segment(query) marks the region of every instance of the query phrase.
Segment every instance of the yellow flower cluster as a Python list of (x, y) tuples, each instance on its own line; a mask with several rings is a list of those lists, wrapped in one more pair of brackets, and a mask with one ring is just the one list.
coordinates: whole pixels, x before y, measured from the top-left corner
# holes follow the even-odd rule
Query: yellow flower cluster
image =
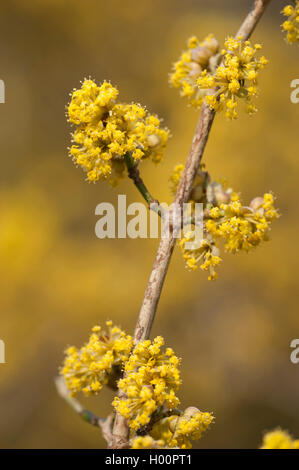
[(207, 412), (202, 412), (194, 407), (188, 407), (181, 416), (175, 415), (165, 418), (154, 425), (150, 433), (150, 435), (156, 439), (164, 441), (164, 445), (168, 448), (178, 447), (182, 449), (188, 449), (193, 447), (190, 441), (200, 439), (204, 431), (206, 431), (213, 421), (214, 419), (213, 415)]
[[(225, 189), (222, 184), (210, 180), (208, 172), (199, 169), (193, 184), (189, 202), (193, 203), (188, 213), (186, 208), (184, 214), (184, 220), (190, 222), (190, 232), (182, 231), (183, 235), (179, 243), (187, 269), (194, 271), (199, 268), (209, 272), (208, 280), (215, 280), (218, 276), (216, 269), (222, 261), (217, 243), (220, 239), (224, 240), (226, 251), (235, 253), (241, 250), (248, 251), (268, 239), (271, 224), (279, 215), (274, 206), (274, 199), (273, 194), (267, 193), (262, 197), (257, 197), (252, 200), (249, 206), (243, 206), (237, 194), (231, 188)], [(193, 214), (193, 210), (195, 202), (201, 202), (203, 210), (203, 238), (199, 241)], [(183, 171), (184, 165), (176, 165), (170, 179), (171, 192), (175, 193)]]
[(280, 429), (276, 429), (276, 430), (269, 432), (264, 435), (262, 444), (261, 449), (299, 449), (299, 439), (295, 440), (291, 437), (289, 433)]
[(215, 418), (208, 412), (201, 412), (197, 409), (194, 414), (187, 409), (184, 415), (175, 419), (172, 418), (170, 426), (174, 428), (174, 432), (173, 437), (171, 442), (171, 446), (177, 446), (184, 449), (192, 447), (190, 440), (198, 440), (201, 436), (208, 428)]
[(179, 164), (175, 166), (171, 175), (169, 178), (170, 190), (172, 195), (175, 195), (184, 169), (184, 165), (183, 164)]
[(158, 335), (152, 342), (148, 340), (141, 342), (133, 349), (133, 338), (108, 321), (106, 331), (102, 331), (101, 326), (95, 326), (92, 330), (89, 342), (80, 349), (73, 347), (67, 348), (65, 361), (60, 373), (64, 378), (72, 397), (81, 391), (87, 396), (98, 393), (104, 385), (123, 392), (123, 396), (114, 398), (113, 403), (114, 409), (128, 420), (130, 428), (130, 444), (132, 449), (161, 448), (191, 448), (191, 440), (199, 439), (201, 435), (209, 426), (213, 420), (213, 416), (208, 413), (202, 413), (197, 408), (188, 407), (183, 414), (177, 407), (179, 403), (176, 393), (180, 386), (179, 361), (172, 349), (164, 347), (164, 339)]
[(218, 41), (214, 37), (212, 33), (201, 42), (194, 36), (188, 39), (187, 50), (183, 52), (178, 61), (173, 64), (173, 71), (170, 75), (169, 80), (171, 85), (180, 89), (180, 93), (182, 97), (186, 97), (191, 105), (195, 107), (200, 107), (203, 101), (205, 95), (205, 91), (198, 88), (196, 84), (196, 81), (202, 71), (206, 70), (211, 73), (212, 59), (217, 53), (219, 49)]
[(158, 448), (175, 448), (188, 449), (192, 448), (191, 441), (200, 439), (204, 431), (206, 431), (214, 420), (213, 415), (207, 412), (202, 412), (194, 407), (189, 407), (180, 415), (174, 415), (166, 417), (155, 423), (148, 435), (135, 437), (131, 441), (131, 446), (133, 449)]
[(260, 44), (251, 45), (249, 41), (242, 42), (242, 36), (237, 39), (229, 38), (225, 41), (225, 48), (221, 52), (223, 56), (223, 60), (222, 65), (218, 66), (214, 75), (205, 70), (202, 71), (197, 81), (200, 90), (212, 90), (216, 87), (215, 93), (209, 94), (205, 98), (211, 109), (218, 111), (226, 109), (226, 115), (229, 119), (233, 119), (237, 118), (237, 99), (244, 99), (246, 103), (246, 109), (249, 114), (254, 113), (257, 109), (251, 100), (258, 95), (257, 81), (259, 70), (263, 68), (268, 62), (263, 55), (258, 59), (254, 56), (261, 48)]
[(288, 17), (288, 19), (284, 21), (282, 25), (282, 30), (286, 32), (286, 39), (289, 44), (298, 43), (299, 41), (299, 0), (294, 1), (294, 6), (288, 5), (284, 8), (282, 12), (284, 16)]
[(213, 280), (217, 279), (218, 275), (215, 269), (220, 263), (222, 260), (219, 256), (219, 251), (217, 247), (207, 239), (205, 239), (198, 241), (194, 241), (194, 232), (190, 231), (180, 240), (179, 245), (182, 251), (184, 260), (187, 268), (194, 271), (197, 270), (198, 266), (203, 270), (209, 272), (208, 280)]
[(134, 449), (161, 449), (165, 448), (165, 442), (162, 440), (155, 441), (150, 435), (145, 435), (147, 436), (139, 436), (132, 439), (131, 444), (131, 448)]
[(165, 340), (159, 336), (154, 339), (152, 343), (148, 340), (139, 343), (134, 350), (125, 365), (124, 372), (124, 378), (118, 381), (118, 386), (126, 395), (125, 399), (117, 397), (113, 400), (113, 405), (117, 412), (128, 419), (129, 425), (131, 429), (136, 430), (148, 424), (153, 414), (158, 408), (163, 406), (170, 410), (175, 408), (179, 404), (179, 400), (174, 393), (179, 389), (180, 381), (180, 377), (178, 368), (179, 360), (175, 355), (171, 348), (162, 349)]
[(63, 367), (60, 372), (65, 378), (66, 384), (73, 397), (81, 391), (86, 395), (97, 394), (102, 388), (104, 384), (116, 389), (116, 383), (120, 376), (123, 364), (128, 358), (133, 346), (133, 341), (132, 337), (127, 335), (119, 328), (113, 325), (111, 321), (106, 321), (107, 331), (102, 331), (101, 326), (96, 326), (92, 329), (92, 333), (87, 344), (80, 349), (74, 347), (69, 347), (66, 351), (66, 356)]
[(274, 196), (270, 193), (266, 193), (263, 198), (258, 197), (252, 200), (249, 207), (242, 206), (238, 195), (234, 193), (231, 198), (231, 202), (227, 204), (221, 204), (220, 207), (215, 207), (210, 210), (210, 218), (206, 223), (206, 229), (208, 233), (214, 237), (224, 238), (226, 251), (235, 253), (241, 250), (248, 251), (258, 245), (263, 241), (268, 239), (269, 232), (272, 221), (278, 217), (278, 213), (274, 206)]
[(124, 104), (117, 102), (118, 90), (106, 81), (100, 86), (90, 79), (85, 79), (80, 89), (73, 91), (67, 110), (69, 121), (78, 127), (72, 135), (73, 144), (70, 150), (70, 154), (74, 162), (86, 171), (88, 181), (95, 181), (108, 179), (111, 184), (116, 184), (124, 174), (125, 168), (125, 155), (129, 153), (136, 162), (150, 157), (155, 163), (160, 161), (168, 139), (169, 131), (160, 127), (160, 121), (158, 117), (148, 113), (140, 104)]

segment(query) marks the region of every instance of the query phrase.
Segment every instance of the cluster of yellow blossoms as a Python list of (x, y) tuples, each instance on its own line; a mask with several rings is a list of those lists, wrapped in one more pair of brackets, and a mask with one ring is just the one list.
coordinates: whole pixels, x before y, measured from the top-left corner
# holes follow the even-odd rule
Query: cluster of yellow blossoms
[[(242, 42), (242, 37), (235, 39), (230, 37), (226, 40), (224, 48), (219, 55), (219, 43), (211, 34), (201, 44), (196, 37), (191, 37), (188, 42), (188, 50), (183, 53), (178, 62), (174, 63), (174, 71), (170, 76), (170, 83), (181, 90), (181, 95), (188, 97), (190, 104), (196, 108), (200, 107), (205, 99), (211, 108), (217, 111), (226, 110), (226, 116), (230, 119), (235, 119), (237, 115), (236, 108), (238, 99), (244, 99), (246, 103), (246, 111), (251, 115), (257, 110), (251, 100), (258, 95), (257, 84), (258, 73), (268, 62), (263, 56), (257, 59), (256, 54), (261, 48), (260, 44), (251, 45), (249, 41)], [(222, 64), (218, 64), (222, 56)]]
[(294, 5), (288, 5), (284, 8), (282, 12), (284, 16), (288, 17), (288, 19), (284, 21), (282, 25), (282, 30), (286, 32), (286, 39), (289, 44), (298, 43), (299, 41), (299, 0), (295, 0)]
[(222, 260), (219, 255), (219, 249), (215, 246), (213, 241), (208, 239), (204, 239), (200, 241), (194, 241), (194, 232), (190, 231), (180, 240), (179, 245), (182, 251), (183, 257), (185, 261), (187, 268), (194, 271), (197, 270), (198, 266), (204, 271), (208, 271), (209, 273), (208, 280), (213, 280), (217, 279), (218, 275), (215, 269), (221, 262)]
[(258, 245), (263, 241), (268, 240), (268, 236), (271, 223), (278, 217), (278, 213), (274, 206), (274, 196), (270, 193), (264, 194), (263, 198), (259, 197), (253, 199), (248, 207), (242, 205), (237, 194), (233, 193), (231, 197), (231, 201), (227, 204), (221, 204), (220, 207), (213, 207), (209, 214), (211, 218), (206, 222), (206, 228), (208, 233), (215, 237), (224, 238), (226, 251), (235, 253), (241, 250), (248, 251)]
[(299, 449), (299, 439), (295, 440), (291, 437), (289, 433), (280, 429), (276, 429), (276, 430), (269, 432), (264, 435), (262, 444), (261, 449)]
[(201, 435), (206, 431), (215, 418), (209, 413), (204, 413), (194, 407), (189, 407), (180, 415), (173, 415), (165, 418), (157, 422), (152, 428), (149, 435), (136, 437), (132, 439), (132, 448), (138, 449), (143, 448), (175, 448), (188, 449), (192, 447), (191, 441), (200, 439)]
[(229, 119), (233, 119), (237, 118), (236, 108), (238, 99), (244, 99), (246, 103), (246, 110), (249, 114), (253, 114), (257, 109), (252, 102), (252, 98), (256, 97), (258, 92), (257, 87), (257, 81), (259, 70), (263, 68), (268, 62), (263, 55), (258, 59), (254, 56), (261, 48), (261, 44), (256, 44), (252, 47), (249, 41), (242, 42), (242, 36), (236, 39), (228, 38), (225, 42), (225, 47), (221, 52), (223, 56), (223, 61), (221, 65), (217, 67), (216, 73), (213, 75), (204, 70), (201, 74), (197, 81), (199, 88), (205, 90), (215, 90), (215, 93), (206, 95), (206, 101), (212, 109), (219, 111), (225, 109), (226, 115)]
[(213, 60), (219, 49), (219, 43), (211, 33), (201, 43), (196, 36), (189, 38), (187, 45), (188, 49), (184, 51), (178, 61), (174, 63), (173, 70), (169, 78), (170, 84), (176, 88), (180, 88), (180, 93), (182, 97), (186, 97), (191, 105), (195, 107), (201, 107), (206, 92), (198, 88), (196, 82), (202, 71), (212, 72), (214, 65)]
[(117, 397), (113, 400), (113, 405), (118, 412), (128, 420), (130, 428), (136, 430), (148, 424), (153, 414), (160, 407), (164, 406), (169, 410), (176, 408), (179, 403), (179, 400), (174, 393), (178, 390), (180, 383), (180, 376), (178, 368), (179, 360), (175, 355), (172, 349), (168, 348), (163, 352), (164, 339), (159, 336), (154, 339), (152, 343), (148, 340), (142, 342), (137, 345), (126, 364), (124, 370), (124, 378), (118, 382), (118, 386), (126, 395), (126, 399), (121, 399)]
[(176, 393), (180, 386), (179, 361), (171, 348), (164, 348), (164, 339), (159, 336), (152, 341), (148, 340), (141, 342), (133, 349), (133, 339), (109, 321), (105, 323), (108, 331), (103, 331), (99, 325), (94, 327), (88, 343), (79, 350), (74, 346), (67, 349), (64, 364), (60, 372), (64, 379), (71, 396), (75, 396), (78, 392), (82, 392), (87, 396), (98, 393), (104, 385), (116, 390), (124, 392), (124, 398), (115, 397), (112, 404), (115, 410), (127, 419), (130, 427), (131, 448), (167, 448), (174, 447), (191, 448), (191, 440), (199, 439), (202, 433), (207, 429), (214, 419), (211, 414), (200, 412), (197, 408), (190, 407), (183, 413), (177, 408), (179, 401)]
[(175, 195), (184, 169), (184, 165), (183, 164), (179, 164), (175, 166), (169, 178), (170, 190), (172, 195)]
[(106, 81), (100, 86), (90, 79), (85, 79), (80, 89), (73, 91), (67, 110), (69, 121), (78, 127), (72, 135), (73, 144), (70, 150), (70, 154), (76, 164), (82, 167), (87, 173), (87, 180), (92, 181), (108, 179), (111, 184), (116, 184), (124, 174), (125, 168), (125, 155), (129, 153), (136, 162), (149, 157), (155, 162), (159, 162), (168, 139), (169, 131), (160, 127), (160, 121), (158, 117), (148, 113), (140, 104), (124, 104), (117, 102), (118, 90)]
[[(199, 202), (203, 203), (203, 239), (199, 240), (195, 239), (195, 221), (191, 219), (191, 230), (183, 236), (179, 243), (187, 268), (191, 270), (201, 269), (209, 272), (209, 280), (217, 279), (216, 267), (222, 262), (217, 244), (219, 240), (223, 240), (225, 244), (225, 250), (234, 254), (240, 250), (248, 251), (268, 239), (271, 224), (279, 215), (274, 206), (274, 195), (268, 192), (262, 197), (255, 197), (248, 206), (243, 206), (237, 194), (231, 188), (224, 190), (222, 185), (216, 182), (211, 182), (208, 173), (199, 169), (192, 188), (190, 199), (192, 203)], [(176, 191), (184, 166), (177, 164), (170, 179), (171, 192)]]
[(111, 321), (106, 322), (107, 327), (107, 331), (102, 331), (101, 326), (96, 326), (92, 329), (92, 333), (87, 344), (80, 349), (73, 346), (66, 349), (66, 356), (61, 373), (64, 377), (68, 388), (73, 396), (82, 391), (85, 395), (96, 394), (102, 389), (104, 384), (116, 389), (116, 383), (121, 374), (123, 363), (127, 360), (133, 346), (133, 341), (132, 337), (125, 334), (122, 330), (117, 327), (113, 326)]
[(153, 439), (150, 435), (145, 435), (147, 436), (139, 436), (132, 439), (131, 444), (131, 448), (134, 449), (162, 449), (166, 448), (165, 443), (162, 439), (158, 440)]

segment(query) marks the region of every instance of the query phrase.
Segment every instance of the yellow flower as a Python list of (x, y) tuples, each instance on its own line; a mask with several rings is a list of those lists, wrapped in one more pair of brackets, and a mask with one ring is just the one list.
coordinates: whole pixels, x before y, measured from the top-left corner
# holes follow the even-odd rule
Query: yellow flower
[(117, 102), (118, 90), (107, 82), (98, 87), (94, 81), (85, 79), (80, 89), (73, 91), (67, 110), (69, 121), (77, 127), (72, 135), (73, 144), (70, 150), (70, 154), (75, 164), (79, 165), (86, 172), (88, 181), (107, 180), (114, 185), (124, 176), (125, 166), (124, 156), (129, 152), (136, 162), (148, 158), (155, 162), (160, 161), (168, 139), (169, 131), (160, 127), (160, 120), (155, 116), (148, 113), (140, 104), (124, 104)]
[(131, 336), (127, 336), (122, 330), (114, 326), (111, 321), (106, 322), (107, 331), (102, 331), (101, 326), (95, 326), (92, 330), (88, 343), (79, 349), (73, 346), (67, 349), (63, 367), (60, 372), (64, 377), (68, 388), (73, 396), (82, 390), (85, 395), (96, 394), (102, 389), (103, 385), (108, 385), (116, 389), (116, 382), (120, 376), (123, 363), (127, 360), (133, 345), (133, 340)]
[(187, 43), (187, 50), (182, 53), (178, 61), (173, 64), (173, 70), (169, 78), (169, 83), (176, 88), (179, 88), (181, 96), (187, 98), (190, 105), (197, 108), (201, 106), (205, 95), (205, 91), (199, 89), (196, 85), (196, 81), (200, 74), (204, 70), (211, 71), (210, 59), (219, 51), (219, 45), (213, 34), (210, 34), (201, 42), (194, 36), (190, 38)]
[(184, 169), (184, 165), (183, 164), (179, 164), (175, 166), (171, 175), (169, 179), (170, 185), (170, 189), (172, 194), (175, 195), (180, 180)]
[[(184, 219), (191, 222), (191, 231), (185, 234), (179, 243), (186, 266), (189, 270), (194, 271), (199, 268), (209, 272), (208, 280), (214, 280), (218, 278), (216, 269), (222, 261), (218, 245), (220, 239), (224, 240), (226, 252), (236, 253), (241, 250), (248, 251), (257, 246), (263, 241), (268, 240), (272, 222), (280, 216), (274, 205), (274, 197), (272, 193), (265, 193), (263, 197), (257, 197), (253, 199), (248, 207), (242, 205), (238, 195), (230, 188), (224, 190), (223, 185), (216, 182), (210, 183), (209, 175), (203, 179), (205, 172), (201, 171), (196, 177), (202, 179), (191, 191), (191, 202), (195, 203), (195, 195), (203, 204), (203, 237), (200, 241), (196, 239), (195, 220), (191, 217)], [(181, 167), (176, 167), (174, 174), (171, 178), (171, 182), (175, 186), (182, 170)]]
[(252, 98), (256, 97), (258, 92), (256, 84), (257, 84), (258, 72), (269, 62), (263, 57), (256, 59), (256, 52), (262, 48), (260, 44), (251, 45), (250, 41), (242, 42), (242, 38), (235, 39), (229, 37), (225, 43), (225, 49), (222, 50), (223, 62), (217, 69), (215, 74), (208, 73), (208, 70), (203, 70), (197, 80), (197, 83), (200, 90), (215, 89), (215, 92), (211, 95), (206, 96), (206, 101), (209, 105), (211, 109), (218, 111), (225, 110), (225, 114), (230, 119), (238, 118), (236, 108), (238, 99), (244, 99), (246, 103), (246, 109), (249, 114), (255, 113), (256, 109), (252, 102)]
[(214, 219), (216, 219), (220, 217), (220, 211), (219, 207), (213, 207), (210, 211), (210, 216)]
[(153, 341), (147, 340), (138, 344), (132, 353), (125, 365), (124, 372), (124, 378), (118, 381), (118, 387), (126, 394), (126, 398), (122, 398), (116, 397), (113, 402), (114, 409), (127, 419), (131, 429), (137, 430), (149, 423), (153, 414), (158, 408), (163, 406), (170, 410), (175, 408), (179, 404), (179, 400), (174, 393), (179, 389), (180, 381), (180, 376), (178, 368), (179, 361), (171, 348), (162, 349), (165, 340), (161, 337), (156, 337)]
[(264, 435), (262, 444), (261, 449), (299, 449), (299, 440), (293, 440), (289, 433), (278, 428), (276, 430), (269, 432)]
[(289, 44), (298, 43), (299, 41), (299, 0), (294, 1), (295, 6), (288, 5), (282, 10), (282, 14), (289, 18), (283, 22), (282, 26), (282, 30), (286, 32), (286, 40)]
[(251, 203), (249, 207), (244, 207), (234, 194), (234, 200), (227, 204), (221, 204), (216, 213), (215, 209), (211, 209), (210, 214), (211, 218), (206, 223), (207, 232), (214, 238), (223, 238), (225, 242), (225, 249), (230, 252), (234, 253), (241, 250), (248, 251), (261, 243), (262, 241), (267, 240), (272, 221), (276, 219), (279, 215), (274, 206), (274, 196), (270, 193), (266, 193), (263, 198), (255, 198)]
[(149, 434), (155, 439), (159, 439), (164, 442), (168, 448), (178, 447), (182, 449), (187, 449), (192, 448), (191, 441), (200, 439), (204, 431), (206, 431), (214, 420), (213, 415), (207, 412), (202, 412), (194, 407), (188, 407), (181, 416), (175, 415), (162, 419), (155, 424)]
[(193, 271), (197, 270), (198, 266), (203, 270), (209, 272), (208, 280), (214, 280), (218, 278), (215, 268), (220, 264), (222, 260), (219, 256), (219, 251), (217, 247), (212, 242), (207, 239), (204, 239), (200, 241), (195, 241), (193, 238), (195, 234), (191, 231), (186, 234), (179, 243), (187, 268)]
[(134, 449), (159, 449), (166, 448), (163, 440), (154, 440), (151, 436), (147, 435), (143, 436), (139, 436), (132, 439), (131, 444), (131, 448)]

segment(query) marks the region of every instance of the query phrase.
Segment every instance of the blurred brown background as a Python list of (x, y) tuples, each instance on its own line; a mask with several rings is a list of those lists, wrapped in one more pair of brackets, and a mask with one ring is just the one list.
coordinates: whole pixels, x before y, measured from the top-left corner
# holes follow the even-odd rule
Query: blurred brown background
[[(222, 43), (226, 35), (235, 33), (252, 1), (148, 0), (84, 0), (12, 0), (1, 4), (0, 29), (0, 77), (6, 83), (6, 103), (0, 106), (0, 145), (2, 162), (0, 200), (0, 297), (1, 305), (0, 338), (6, 342), (6, 364), (0, 364), (0, 447), (5, 448), (95, 448), (105, 446), (98, 430), (82, 422), (56, 394), (53, 379), (62, 360), (64, 347), (70, 344), (80, 345), (86, 341), (92, 325), (112, 319), (132, 334), (156, 250), (158, 240), (98, 240), (94, 233), (96, 205), (102, 201), (117, 202), (117, 193), (128, 194), (128, 202), (141, 201), (129, 179), (115, 190), (105, 183), (89, 184), (67, 156), (71, 132), (64, 114), (69, 92), (85, 77), (91, 76), (98, 82), (107, 79), (118, 85), (122, 101), (139, 101), (164, 118), (173, 135), (161, 166), (144, 163), (142, 172), (153, 194), (169, 203), (168, 176), (174, 164), (185, 161), (199, 113), (186, 107), (176, 90), (169, 88), (167, 81), (172, 62), (177, 59), (188, 37), (193, 34), (203, 37), (213, 31)], [(271, 189), (277, 196), (277, 204), (283, 216), (274, 224), (271, 241), (251, 254), (225, 255), (218, 282), (208, 283), (206, 273), (186, 271), (179, 250), (175, 252), (163, 292), (152, 335), (162, 334), (182, 359), (182, 403), (215, 413), (216, 423), (198, 444), (203, 448), (257, 448), (264, 431), (280, 424), (299, 438), (298, 379), (299, 367), (290, 362), (290, 341), (299, 337), (298, 295), (298, 122), (299, 106), (290, 102), (290, 82), (298, 77), (298, 47), (286, 45), (279, 27), (282, 19), (279, 13), (286, 2), (274, 0), (254, 35), (254, 41), (263, 43), (263, 53), (271, 60), (260, 79), (259, 113), (253, 118), (241, 113), (238, 122), (227, 122), (222, 114), (217, 117), (204, 158), (208, 169), (215, 179), (225, 177), (246, 201)], [(113, 393), (103, 392), (97, 399), (88, 399), (89, 406), (102, 415), (109, 412)]]

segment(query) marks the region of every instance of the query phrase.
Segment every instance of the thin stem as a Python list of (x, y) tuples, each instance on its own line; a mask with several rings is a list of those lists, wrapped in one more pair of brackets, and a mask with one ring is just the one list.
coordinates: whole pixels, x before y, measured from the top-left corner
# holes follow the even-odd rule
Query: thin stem
[(154, 198), (149, 191), (143, 181), (140, 175), (140, 172), (138, 168), (138, 163), (136, 163), (132, 156), (128, 152), (124, 157), (126, 165), (128, 170), (128, 174), (129, 178), (133, 181), (136, 187), (144, 199), (147, 203), (149, 208), (160, 215), (161, 213), (159, 206), (159, 201)]
[(68, 389), (64, 380), (62, 377), (56, 377), (55, 382), (56, 388), (58, 393), (70, 406), (82, 419), (88, 423), (101, 428), (101, 424), (106, 420), (97, 416), (92, 412), (84, 408), (78, 400), (70, 396)]
[(58, 393), (70, 406), (84, 421), (92, 425), (101, 428), (102, 434), (108, 445), (112, 440), (112, 425), (113, 427), (114, 414), (110, 414), (106, 419), (100, 417), (96, 415), (92, 412), (84, 408), (78, 400), (70, 396), (69, 392), (64, 379), (60, 376), (55, 378), (55, 385)]
[(254, 30), (271, 0), (255, 0), (252, 9), (246, 17), (238, 31), (236, 37), (242, 36), (243, 41), (247, 40), (252, 34)]

